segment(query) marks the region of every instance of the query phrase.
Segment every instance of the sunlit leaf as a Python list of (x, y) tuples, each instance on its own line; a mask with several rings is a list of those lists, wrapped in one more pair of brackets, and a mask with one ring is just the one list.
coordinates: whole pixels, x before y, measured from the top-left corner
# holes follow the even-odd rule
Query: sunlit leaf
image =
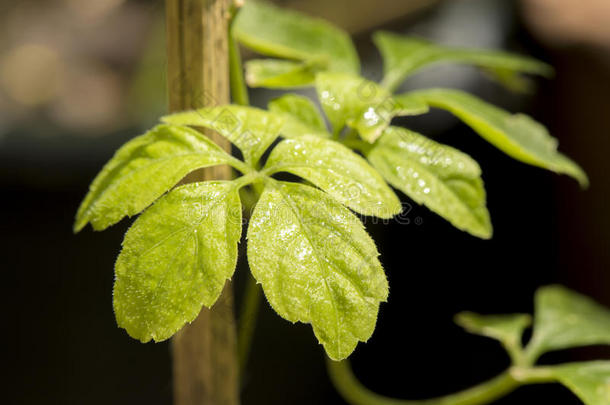
[(116, 263), (116, 275), (114, 291), (114, 308), (118, 324), (127, 330), (130, 336), (145, 342), (152, 339), (159, 341), (169, 338), (186, 323), (194, 320), (203, 306), (211, 307), (221, 293), (227, 279), (231, 277), (236, 266), (237, 248), (241, 233), (241, 205), (236, 184), (232, 182), (207, 182), (189, 184), (177, 188), (162, 198), (140, 216), (126, 234), (122, 251)]
[(336, 142), (312, 136), (303, 136), (298, 138), (285, 140), (279, 143), (273, 150), (266, 164), (266, 168), (269, 173), (282, 172), (289, 172), (305, 179), (324, 190), (343, 204), (362, 214), (385, 218), (389, 218), (399, 213), (401, 209), (400, 201), (378, 173), (363, 158), (344, 146)]
[(486, 205), (486, 194), (484, 189), (479, 165), (467, 155), (453, 148), (435, 142), (414, 132), (399, 127), (389, 127), (368, 153), (367, 157), (371, 163), (388, 182), (418, 203), (426, 206), (452, 223), (455, 227), (482, 238), (491, 238), (492, 228)]
[(527, 351), (531, 359), (535, 359), (542, 354), (549, 351), (581, 346), (601, 344), (610, 345), (610, 310), (600, 305), (591, 299), (559, 285), (541, 287), (536, 293), (535, 302), (534, 333), (528, 346)]
[(314, 82), (316, 73), (319, 69), (312, 63), (298, 62), (286, 60), (270, 59), (257, 59), (245, 62), (246, 75), (245, 76), (248, 86), (254, 87), (278, 88), (283, 89), (309, 86)]
[(78, 211), (74, 231), (80, 231), (89, 221), (96, 230), (102, 230), (116, 223), (126, 216), (132, 216), (142, 211), (194, 169), (234, 162), (233, 158), (199, 132), (188, 128), (165, 125), (159, 125), (144, 135), (133, 139), (120, 148), (93, 181), (89, 191)]
[(255, 209), (248, 230), (248, 260), (255, 279), (260, 283), (269, 302), (279, 315), (292, 322), (311, 323), (316, 336), (323, 345), (330, 358), (337, 360), (343, 359), (350, 355), (359, 341), (366, 341), (373, 334), (380, 302), (387, 299), (388, 286), (375, 245), (364, 229), (362, 223), (347, 209), (321, 191), (304, 184), (269, 181)]
[(331, 71), (358, 73), (360, 69), (357, 55), (349, 35), (342, 30), (321, 19), (313, 18), (301, 13), (276, 7), (266, 3), (253, 1), (247, 1), (238, 13), (233, 26), (234, 35), (244, 45), (262, 54), (276, 57), (313, 62)]
[(261, 156), (278, 136), (283, 124), (283, 119), (276, 115), (257, 108), (233, 105), (213, 107), (177, 113), (163, 117), (162, 121), (173, 124), (184, 125), (209, 128), (216, 131), (228, 139), (242, 151), (246, 162), (256, 163)]
[(310, 99), (306, 97), (293, 94), (287, 94), (270, 102), (268, 106), (269, 111), (282, 116), (284, 120), (284, 125), (281, 132), (282, 136), (289, 138), (299, 137), (303, 135), (314, 135), (320, 137), (327, 138), (331, 136), (327, 131), (325, 122), (318, 109)]
[(512, 114), (465, 92), (449, 89), (430, 89), (409, 93), (413, 96), (418, 97), (431, 106), (445, 109), (451, 112), (471, 127), (485, 139), (510, 156), (523, 162), (559, 173), (567, 174), (578, 180), (583, 187), (588, 184), (587, 176), (577, 164), (564, 155), (557, 151), (558, 141), (550, 135), (546, 128), (525, 114)]
[(322, 106), (333, 128), (334, 133), (339, 133), (346, 125), (357, 130), (361, 137), (365, 140), (372, 143), (376, 140), (390, 123), (393, 117), (399, 115), (415, 115), (427, 112), (427, 106), (416, 98), (405, 96), (396, 100), (386, 89), (373, 82), (356, 75), (340, 73), (319, 73), (316, 78), (316, 89)]
[(557, 380), (568, 388), (583, 401), (585, 405), (606, 405), (610, 404), (610, 361), (591, 361), (593, 362), (570, 363), (549, 368)]
[(501, 82), (506, 83), (507, 75), (513, 75), (518, 72), (537, 74), (548, 76), (552, 75), (553, 69), (548, 65), (532, 58), (517, 55), (505, 52), (491, 50), (459, 48), (443, 46), (418, 38), (399, 35), (381, 31), (374, 34), (373, 39), (380, 51), (384, 61), (384, 79), (383, 83), (392, 89), (398, 86), (403, 80), (423, 67), (434, 63), (445, 62), (474, 65), (483, 68), (499, 78)]

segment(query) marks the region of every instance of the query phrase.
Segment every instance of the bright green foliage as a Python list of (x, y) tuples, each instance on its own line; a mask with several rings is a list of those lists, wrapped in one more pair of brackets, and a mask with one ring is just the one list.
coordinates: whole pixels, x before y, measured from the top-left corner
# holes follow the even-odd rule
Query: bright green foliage
[(327, 131), (325, 122), (318, 109), (311, 100), (305, 97), (294, 94), (287, 94), (270, 102), (268, 106), (269, 111), (279, 115), (284, 119), (284, 125), (281, 132), (282, 136), (289, 138), (299, 137), (303, 135), (314, 135), (320, 137), (327, 138), (331, 136)]
[(262, 155), (278, 136), (283, 125), (283, 119), (278, 116), (256, 108), (232, 105), (226, 106), (206, 108), (169, 115), (162, 118), (164, 122), (177, 125), (185, 125), (213, 129), (228, 139), (242, 151), (246, 162), (256, 164)]
[[(104, 193), (117, 187), (129, 187), (117, 195), (128, 201), (137, 201), (143, 195), (149, 205), (192, 169), (222, 163), (231, 164), (246, 175), (232, 182), (197, 183), (179, 187), (162, 197), (139, 217), (126, 235), (123, 249), (117, 261), (114, 303), (118, 323), (133, 337), (143, 341), (167, 339), (198, 314), (202, 306), (212, 306), (235, 269), (241, 226), (240, 188), (254, 181), (265, 186), (262, 199), (258, 202), (249, 249), (252, 263), (266, 263), (256, 268), (262, 280), (273, 280), (267, 271), (292, 272), (300, 277), (301, 287), (313, 273), (303, 273), (308, 264), (318, 263), (311, 285), (324, 285), (327, 292), (318, 297), (327, 300), (313, 302), (297, 319), (312, 323), (315, 333), (333, 358), (346, 358), (358, 342), (365, 340), (372, 334), (380, 302), (387, 297), (387, 284), (375, 246), (358, 219), (342, 203), (362, 213), (388, 218), (400, 211), (400, 202), (378, 173), (362, 158), (341, 144), (309, 133), (326, 135), (323, 119), (313, 104), (298, 97), (288, 97), (273, 102), (275, 112), (235, 106), (208, 108), (174, 114), (163, 118), (169, 125), (161, 125), (149, 134), (131, 141), (118, 152), (92, 188), (95, 197), (87, 197), (86, 204), (102, 199), (109, 209), (122, 208)], [(241, 162), (227, 154), (204, 135), (184, 125), (209, 128), (218, 131), (242, 150), (246, 162)], [(266, 290), (282, 315), (289, 313), (291, 321), (297, 309), (279, 305), (298, 298), (291, 295), (300, 292), (296, 289)], [(292, 121), (295, 138), (281, 141), (270, 155), (263, 170), (257, 171), (259, 158), (281, 132), (291, 128), (284, 123)], [(280, 171), (294, 173), (320, 187), (324, 192), (309, 186), (278, 182), (268, 176)], [(278, 245), (277, 238), (290, 237), (294, 243), (311, 244), (309, 249), (295, 250), (292, 242)], [(275, 256), (259, 247), (267, 244), (288, 250)], [(165, 161), (173, 163), (155, 171), (139, 173), (141, 169)], [(291, 204), (276, 208), (273, 197)], [(146, 187), (127, 182), (132, 177), (143, 183)], [(103, 213), (99, 217), (107, 221), (114, 218)], [(273, 262), (274, 258), (287, 258), (284, 262)], [(275, 206), (266, 211), (265, 204)], [(131, 190), (141, 194), (132, 197)]]
[(116, 277), (114, 291), (114, 308), (118, 324), (127, 330), (129, 335), (144, 342), (151, 340), (161, 341), (170, 337), (186, 323), (193, 321), (200, 311), (202, 306), (211, 307), (220, 295), (226, 281), (233, 274), (237, 259), (237, 247), (241, 234), (241, 203), (239, 199), (237, 183), (232, 182), (207, 182), (190, 184), (177, 188), (163, 197), (138, 218), (126, 234), (122, 251), (116, 263)]
[(576, 163), (557, 151), (558, 141), (550, 136), (546, 128), (525, 114), (513, 114), (485, 102), (476, 97), (462, 91), (446, 89), (428, 89), (411, 93), (412, 96), (419, 97), (431, 106), (445, 109), (453, 113), (476, 131), (485, 139), (510, 156), (520, 161), (559, 173), (567, 174), (577, 179), (584, 188), (588, 183), (587, 176)]
[(347, 209), (317, 189), (304, 185), (270, 180), (255, 209), (248, 230), (248, 259), (252, 273), (257, 281), (261, 283), (269, 303), (281, 316), (289, 321), (311, 323), (318, 340), (323, 344), (329, 357), (336, 360), (346, 358), (354, 349), (358, 341), (367, 341), (374, 329), (380, 302), (387, 299), (388, 287), (375, 244), (365, 231), (360, 221)]
[(535, 303), (534, 334), (527, 348), (527, 353), (531, 359), (535, 359), (545, 352), (573, 347), (600, 344), (610, 344), (610, 311), (589, 298), (560, 286), (556, 285), (539, 288), (536, 294)]
[(373, 34), (373, 39), (380, 51), (384, 61), (384, 83), (390, 88), (395, 88), (405, 79), (423, 67), (437, 62), (448, 62), (474, 65), (485, 69), (499, 78), (501, 82), (514, 82), (514, 75), (519, 72), (538, 74), (550, 77), (554, 70), (548, 65), (534, 59), (504, 52), (489, 50), (456, 48), (443, 46), (418, 38), (398, 35), (388, 32), (380, 31)]
[(251, 87), (284, 88), (284, 89), (308, 86), (315, 81), (315, 75), (319, 68), (314, 62), (297, 62), (288, 60), (268, 59), (257, 59), (248, 61), (245, 65), (246, 73), (246, 82)]
[(159, 125), (144, 135), (134, 138), (119, 149), (94, 180), (87, 195), (78, 210), (74, 231), (80, 231), (89, 221), (96, 230), (102, 230), (120, 221), (123, 217), (137, 214), (147, 207), (190, 172), (196, 169), (221, 164), (230, 164), (235, 160), (220, 148), (198, 132), (188, 128), (166, 125)]
[(556, 379), (571, 390), (575, 394), (587, 405), (605, 405), (610, 404), (610, 361), (591, 361), (593, 362), (571, 363), (559, 366), (551, 367), (550, 370)]
[(437, 143), (414, 132), (396, 127), (389, 127), (367, 155), (370, 162), (391, 185), (403, 192), (419, 204), (423, 204), (452, 223), (456, 227), (482, 238), (491, 238), (492, 231), (480, 169), (477, 163), (467, 155), (453, 148)]
[[(316, 81), (316, 89), (322, 106), (333, 128), (333, 133), (338, 134), (346, 125), (357, 130), (362, 138), (371, 143), (375, 141), (389, 124), (393, 117), (399, 115), (415, 115), (424, 113), (428, 109), (420, 101), (409, 97), (403, 97), (397, 100), (393, 97), (389, 91), (373, 82), (356, 75), (340, 73), (318, 73)], [(404, 100), (405, 105), (401, 104), (400, 100)]]
[[(252, 86), (283, 88), (315, 85), (322, 107), (332, 127), (331, 135), (318, 108), (304, 96), (286, 95), (272, 101), (268, 110), (232, 105), (176, 113), (162, 118), (165, 123), (124, 145), (97, 176), (76, 217), (75, 232), (89, 223), (101, 230), (126, 217), (143, 212), (127, 233), (116, 266), (114, 305), (117, 321), (130, 335), (142, 341), (166, 339), (195, 318), (203, 306), (211, 307), (234, 272), (242, 226), (240, 192), (248, 206), (256, 204), (248, 230), (248, 259), (252, 273), (261, 285), (272, 307), (286, 320), (309, 323), (331, 359), (347, 358), (358, 344), (372, 336), (381, 302), (388, 298), (388, 284), (374, 243), (353, 211), (388, 219), (399, 212), (401, 203), (385, 181), (451, 222), (455, 227), (482, 238), (491, 238), (492, 231), (479, 165), (465, 154), (410, 131), (389, 125), (395, 116), (424, 114), (430, 106), (448, 109), (507, 154), (524, 162), (573, 176), (585, 185), (588, 179), (580, 167), (557, 151), (557, 143), (539, 123), (524, 115), (513, 115), (460, 91), (432, 89), (395, 96), (390, 91), (406, 77), (427, 64), (443, 61), (473, 64), (488, 70), (510, 86), (521, 86), (519, 72), (549, 74), (550, 68), (540, 62), (499, 52), (453, 49), (381, 32), (374, 37), (385, 59), (386, 77), (381, 85), (358, 76), (360, 65), (349, 35), (329, 23), (254, 1), (247, 1), (229, 30), (243, 44), (260, 53), (280, 59), (251, 60), (246, 67), (247, 82)], [(610, 343), (610, 316), (606, 310), (584, 297), (556, 286), (538, 292), (534, 336), (524, 353), (519, 340), (528, 322), (527, 316), (515, 315), (502, 317), (461, 314), (457, 321), (470, 331), (499, 339), (510, 353), (515, 365), (526, 368), (546, 351), (588, 344)], [(607, 398), (607, 364), (551, 368), (558, 378), (589, 403), (597, 405)], [(184, 176), (197, 168), (229, 164), (243, 175), (235, 180), (196, 183), (173, 188)], [(242, 151), (243, 161), (231, 156), (194, 128), (215, 130)], [(233, 85), (242, 84), (238, 53), (231, 52)], [(275, 180), (276, 172), (297, 175), (312, 185)], [(237, 101), (247, 105), (244, 87), (233, 86)], [(252, 183), (251, 191), (241, 188)], [(369, 160), (352, 151), (347, 144)]]
[(271, 174), (278, 172), (289, 172), (305, 179), (317, 186), (350, 208), (362, 214), (384, 218), (390, 218), (399, 213), (401, 209), (400, 201), (376, 171), (361, 157), (337, 142), (312, 136), (305, 135), (299, 138), (284, 140), (275, 147), (266, 164), (265, 171)]
[(247, 1), (240, 11), (233, 24), (233, 32), (237, 39), (244, 45), (264, 55), (304, 61), (322, 66), (327, 70), (332, 71), (359, 73), (360, 69), (358, 58), (350, 37), (347, 33), (323, 20), (312, 18), (302, 14), (277, 8), (266, 3), (253, 1)]

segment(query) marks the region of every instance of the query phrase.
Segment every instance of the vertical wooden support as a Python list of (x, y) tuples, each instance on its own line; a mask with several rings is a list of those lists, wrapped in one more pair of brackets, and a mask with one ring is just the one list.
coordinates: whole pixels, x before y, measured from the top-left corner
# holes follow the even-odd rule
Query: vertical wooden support
[[(231, 0), (166, 0), (169, 102), (171, 112), (229, 103), (228, 29)], [(187, 326), (174, 337), (172, 343), (174, 390), (174, 405), (238, 405), (238, 372), (237, 368), (235, 326), (231, 286), (228, 282), (221, 297), (212, 310), (204, 309), (193, 323)], [(198, 171), (189, 175), (186, 181), (198, 181), (208, 179), (229, 179), (231, 174), (229, 167), (223, 166)], [(230, 152), (230, 143), (218, 134), (205, 132), (212, 140)]]

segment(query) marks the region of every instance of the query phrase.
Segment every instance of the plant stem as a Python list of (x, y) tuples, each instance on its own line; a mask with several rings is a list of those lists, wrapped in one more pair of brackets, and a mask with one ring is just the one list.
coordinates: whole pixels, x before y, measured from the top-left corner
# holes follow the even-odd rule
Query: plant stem
[[(249, 355), (253, 336), (260, 304), (261, 288), (256, 283), (252, 275), (248, 275), (242, 305), (241, 303), (238, 328), (238, 360), (240, 375), (243, 376)], [(231, 21), (229, 34), (230, 85), (232, 98), (234, 103), (245, 106), (249, 105), (249, 100), (247, 88), (243, 76), (244, 73), (238, 44), (232, 33), (232, 25), (235, 15), (239, 10), (235, 5), (232, 9)], [(253, 187), (258, 200), (264, 188), (260, 182), (254, 182)], [(247, 207), (248, 212), (254, 207)]]
[(244, 79), (244, 75), (239, 46), (232, 32), (234, 17), (239, 10), (237, 6), (233, 6), (231, 14), (231, 21), (229, 31), (229, 54), (230, 76), (230, 80), (231, 94), (233, 103), (245, 106), (249, 105), (249, 98), (247, 88)]
[(501, 341), (502, 345), (507, 352), (511, 360), (511, 364), (514, 366), (523, 367), (532, 366), (534, 362), (530, 362), (525, 353), (522, 347), (520, 342), (516, 341)]
[(244, 373), (250, 352), (254, 332), (257, 320), (261, 296), (261, 287), (257, 284), (252, 275), (249, 275), (247, 280), (242, 303), (240, 310), (238, 334), (238, 357), (241, 376)]
[(389, 91), (389, 92), (393, 94), (396, 90), (402, 83), (405, 79), (403, 78), (399, 75), (395, 74), (390, 74), (392, 75), (385, 75), (379, 85), (385, 88)]
[(353, 405), (480, 405), (487, 404), (508, 394), (521, 385), (549, 382), (553, 381), (552, 375), (543, 368), (517, 368), (511, 369), (490, 380), (460, 392), (432, 399), (418, 400), (403, 400), (386, 397), (375, 393), (362, 386), (353, 373), (347, 360), (337, 362), (327, 359), (327, 369), (334, 386), (347, 402)]
[(351, 129), (344, 138), (339, 140), (342, 144), (351, 149), (357, 150), (366, 156), (370, 151), (374, 145), (361, 139), (358, 133), (355, 129)]
[[(173, 112), (229, 103), (229, 78), (228, 35), (230, 0), (166, 0), (167, 52), (169, 95), (170, 110)], [(174, 405), (191, 405), (212, 404), (235, 405), (239, 403), (238, 388), (235, 326), (232, 289), (228, 282), (222, 294), (212, 310), (203, 309), (195, 321), (178, 332), (172, 340)], [(231, 173), (230, 166), (217, 166), (212, 168), (197, 171), (187, 176), (185, 182), (200, 181), (208, 179), (230, 179)], [(211, 131), (204, 131), (215, 143), (230, 152), (230, 144), (227, 139)]]

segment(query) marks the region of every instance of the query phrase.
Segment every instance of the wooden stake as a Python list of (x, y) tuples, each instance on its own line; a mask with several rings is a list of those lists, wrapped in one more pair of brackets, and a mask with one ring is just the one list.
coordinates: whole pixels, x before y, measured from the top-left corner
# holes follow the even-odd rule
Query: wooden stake
[[(231, 0), (166, 0), (169, 102), (171, 112), (208, 106), (226, 104), (229, 100), (228, 26)], [(238, 375), (236, 353), (235, 323), (233, 309), (233, 299), (231, 286), (228, 282), (221, 297), (212, 310), (204, 309), (193, 323), (187, 326), (174, 337), (172, 343), (174, 390), (174, 405), (238, 405)], [(195, 172), (188, 176), (185, 182), (199, 181), (209, 179), (229, 179), (232, 174), (228, 166), (220, 166)], [(226, 139), (215, 133), (203, 131), (214, 141), (230, 152), (230, 144)]]

